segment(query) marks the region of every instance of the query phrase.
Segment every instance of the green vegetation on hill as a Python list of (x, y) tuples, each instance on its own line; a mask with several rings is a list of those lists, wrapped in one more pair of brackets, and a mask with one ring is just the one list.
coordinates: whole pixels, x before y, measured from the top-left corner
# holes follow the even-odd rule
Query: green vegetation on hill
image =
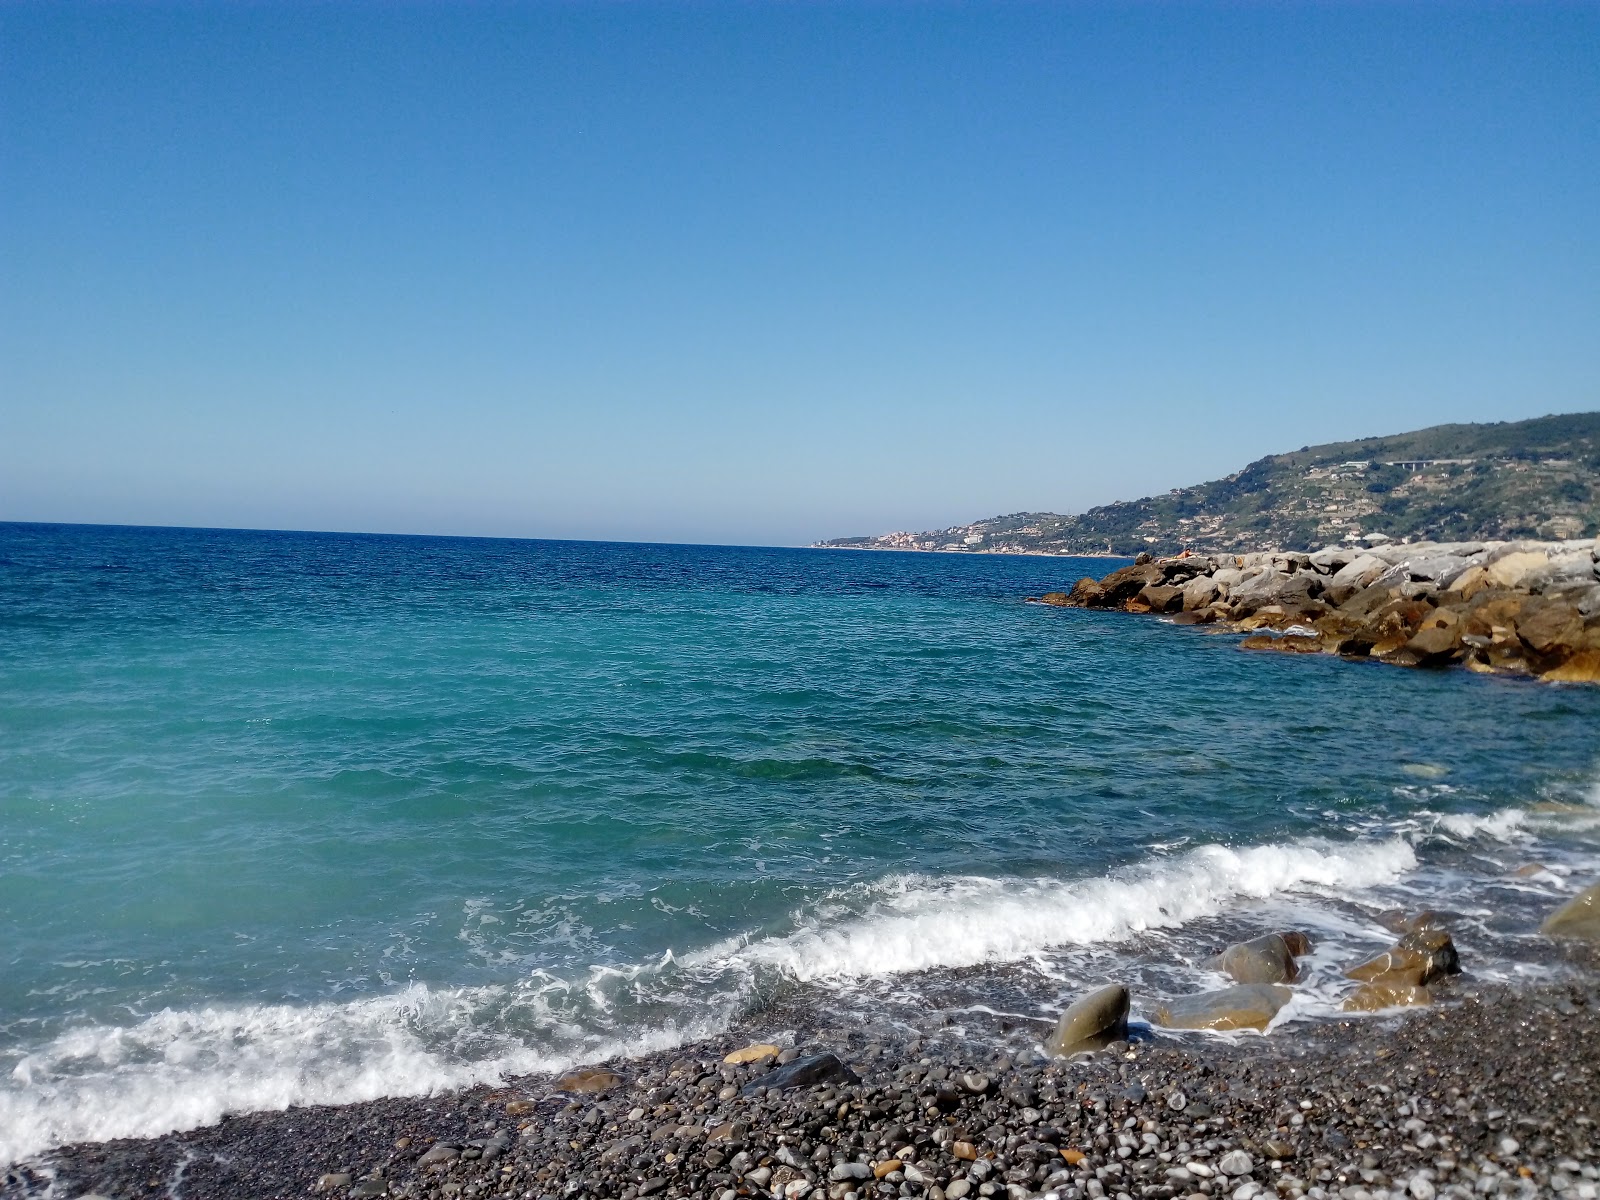
[(1600, 534), (1600, 413), (1582, 413), (1503, 423), (1443, 425), (1404, 434), (1322, 445), (1260, 459), (1229, 477), (1151, 497), (1101, 506), (1073, 516), (1042, 512), (1018, 513), (936, 531), (835, 539), (818, 544), (831, 547), (1132, 555), (1139, 552), (1301, 550), (1372, 535), (1441, 541), (1517, 538), (1572, 538)]

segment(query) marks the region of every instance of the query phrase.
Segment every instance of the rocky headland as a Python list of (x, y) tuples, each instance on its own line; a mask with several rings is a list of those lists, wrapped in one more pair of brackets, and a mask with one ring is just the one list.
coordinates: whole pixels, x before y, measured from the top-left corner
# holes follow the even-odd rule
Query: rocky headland
[(1245, 649), (1328, 654), (1411, 667), (1461, 666), (1476, 672), (1528, 676), (1551, 682), (1600, 682), (1600, 539), (1576, 541), (1410, 542), (1366, 548), (1338, 546), (1307, 553), (1285, 552), (1140, 558), (1135, 564), (1041, 598), (1045, 604), (1163, 614), (1174, 623), (1204, 625), (1249, 635), (1241, 644)]
[(1448, 913), (1392, 914), (1398, 940), (1390, 950), (1347, 968), (1346, 1018), (1273, 1027), (1272, 1018), (1295, 991), (1309, 941), (1298, 931), (1269, 932), (1224, 949), (1210, 964), (1227, 987), (1143, 1006), (1157, 1023), (1129, 1025), (1129, 990), (1114, 982), (1087, 993), (1033, 1038), (929, 1045), (912, 1029), (842, 1024), (796, 998), (749, 1015), (723, 1038), (652, 1055), (449, 1094), (241, 1115), (205, 1128), (155, 1138), (69, 1146), (0, 1180), (0, 1195), (227, 1200), (290, 1196), (619, 1200), (1127, 1200), (1137, 1197), (1248, 1200), (1418, 1200), (1548, 1196), (1584, 1200), (1600, 1196), (1600, 1139), (1594, 1126), (1600, 1091), (1600, 884), (1555, 909), (1529, 938), (1546, 949), (1542, 981), (1515, 988), (1475, 978), (1454, 950)]

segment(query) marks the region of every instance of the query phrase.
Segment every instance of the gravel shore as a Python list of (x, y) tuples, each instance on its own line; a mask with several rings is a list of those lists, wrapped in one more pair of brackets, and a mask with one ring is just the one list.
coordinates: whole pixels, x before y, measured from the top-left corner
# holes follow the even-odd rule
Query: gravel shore
[[(1177, 1035), (1141, 1028), (1099, 1052), (1056, 1061), (1017, 1048), (1029, 1035), (949, 1047), (826, 1022), (801, 994), (748, 1019), (724, 1038), (557, 1079), (536, 1076), (446, 1095), (237, 1116), (210, 1127), (162, 1137), (66, 1147), (44, 1164), (10, 1171), (0, 1195), (215, 1200), (301, 1196), (491, 1197), (696, 1200), (841, 1200), (1227, 1196), (1237, 1200), (1295, 1197), (1559, 1196), (1593, 1200), (1600, 1192), (1600, 962), (1592, 948), (1574, 942), (1561, 949), (1559, 978), (1515, 988), (1460, 978), (1433, 1006), (1410, 1013), (1291, 1025), (1264, 1036)], [(785, 1030), (783, 1053), (740, 1064), (723, 1059), (775, 1030)]]

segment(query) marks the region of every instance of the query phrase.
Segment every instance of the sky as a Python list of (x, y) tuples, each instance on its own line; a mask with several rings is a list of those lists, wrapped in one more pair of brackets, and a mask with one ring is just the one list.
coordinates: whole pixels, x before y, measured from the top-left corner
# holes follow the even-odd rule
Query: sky
[(770, 544), (951, 524), (1024, 509), (1069, 512), (1222, 476), (1269, 452), (1453, 421), (1504, 420), (1600, 407), (1600, 9), (1592, 4), (461, 3), (445, 4), (0, 4), (0, 519)]

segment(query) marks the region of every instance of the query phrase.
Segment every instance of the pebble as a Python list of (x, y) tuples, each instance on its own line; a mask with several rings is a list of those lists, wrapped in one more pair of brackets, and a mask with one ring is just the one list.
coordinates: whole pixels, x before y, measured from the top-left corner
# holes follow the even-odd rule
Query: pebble
[(1250, 1173), (1254, 1165), (1251, 1156), (1243, 1150), (1235, 1149), (1223, 1155), (1218, 1161), (1218, 1170), (1223, 1174), (1231, 1176), (1242, 1176)]

